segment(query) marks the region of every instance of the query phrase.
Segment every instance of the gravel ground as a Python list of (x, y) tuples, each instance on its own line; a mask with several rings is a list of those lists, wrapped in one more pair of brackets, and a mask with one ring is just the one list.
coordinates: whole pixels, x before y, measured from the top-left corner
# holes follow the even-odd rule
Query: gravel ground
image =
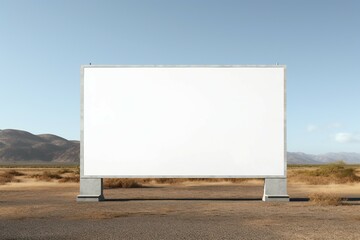
[[(74, 200), (78, 192), (78, 184), (72, 183), (63, 184), (52, 182), (29, 187), (30, 185), (12, 184), (0, 187), (0, 239), (360, 239), (360, 201), (348, 201), (340, 206), (316, 206), (306, 201), (294, 201), (287, 203), (267, 203), (260, 201), (262, 190), (261, 183), (257, 182), (234, 184), (188, 184), (155, 186), (147, 188), (105, 190), (105, 196), (110, 200), (98, 203), (78, 203)], [(302, 191), (297, 185), (289, 186), (289, 193), (298, 198), (306, 197), (307, 193)]]

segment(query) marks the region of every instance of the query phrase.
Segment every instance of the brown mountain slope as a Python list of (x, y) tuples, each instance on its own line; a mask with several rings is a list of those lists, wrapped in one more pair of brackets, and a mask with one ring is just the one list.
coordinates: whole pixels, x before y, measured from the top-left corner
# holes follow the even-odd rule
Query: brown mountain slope
[(10, 129), (0, 130), (0, 163), (10, 163), (21, 162), (25, 163), (38, 162), (51, 163), (49, 162), (70, 163), (78, 163), (79, 159), (80, 145), (78, 141), (69, 141), (56, 135), (46, 134), (35, 135), (25, 131)]

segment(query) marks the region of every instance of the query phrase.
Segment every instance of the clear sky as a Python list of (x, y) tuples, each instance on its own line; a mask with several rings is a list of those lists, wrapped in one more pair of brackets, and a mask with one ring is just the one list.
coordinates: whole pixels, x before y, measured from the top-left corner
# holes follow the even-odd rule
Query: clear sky
[(80, 64), (100, 64), (287, 64), (287, 109), (288, 151), (300, 151), (308, 153), (347, 152), (360, 152), (360, 1), (356, 0), (313, 0), (303, 1), (235, 0), (171, 1), (167, 0), (119, 1), (59, 1), (1, 0), (0, 8), (0, 129), (14, 128), (29, 131), (36, 134), (51, 133), (70, 139), (79, 139), (80, 80)]

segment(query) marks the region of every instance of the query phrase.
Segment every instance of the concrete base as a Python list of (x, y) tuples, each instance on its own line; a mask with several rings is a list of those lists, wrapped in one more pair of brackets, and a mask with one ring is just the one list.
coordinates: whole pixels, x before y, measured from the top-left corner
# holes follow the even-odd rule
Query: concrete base
[(276, 201), (287, 202), (289, 201), (289, 197), (287, 193), (287, 179), (285, 178), (267, 178), (265, 179), (264, 188), (264, 194), (262, 200), (265, 201), (278, 202)]
[(98, 202), (104, 200), (103, 191), (103, 179), (101, 178), (80, 178), (80, 193), (77, 197), (77, 201), (80, 202)]
[(79, 202), (99, 202), (104, 200), (104, 197), (102, 196), (92, 196), (78, 195), (76, 201)]
[[(104, 200), (103, 191), (103, 178), (80, 178), (80, 193), (77, 197), (77, 202), (98, 202)], [(287, 193), (287, 178), (266, 178), (264, 185), (264, 194), (262, 199), (263, 201), (278, 202), (289, 202), (289, 197)]]

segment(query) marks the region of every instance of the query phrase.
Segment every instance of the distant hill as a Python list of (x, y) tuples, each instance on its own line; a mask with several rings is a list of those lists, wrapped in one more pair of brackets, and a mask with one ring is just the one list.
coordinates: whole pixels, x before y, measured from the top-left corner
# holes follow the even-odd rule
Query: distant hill
[(288, 152), (287, 155), (287, 163), (290, 164), (323, 164), (320, 162), (315, 160), (316, 155), (307, 154), (300, 152)]
[[(79, 141), (71, 141), (52, 134), (45, 134), (35, 135), (25, 131), (10, 129), (0, 130), (0, 163), (6, 164), (9, 163), (21, 163), (25, 164), (32, 163), (79, 163), (80, 144)], [(360, 164), (360, 153), (349, 153), (345, 152), (337, 153), (331, 153), (316, 155), (299, 152), (288, 152), (287, 157), (288, 164), (322, 164), (329, 163), (341, 160), (349, 164)]]
[(320, 154), (318, 155), (302, 153), (303, 152), (288, 152), (287, 155), (287, 160), (288, 164), (324, 164), (339, 161), (343, 161), (348, 164), (360, 164), (360, 153), (351, 153), (347, 152), (333, 153)]
[(45, 134), (35, 135), (25, 131), (10, 129), (0, 130), (0, 163), (79, 163), (79, 159), (80, 145), (79, 141), (70, 141), (55, 135), (49, 134)]

